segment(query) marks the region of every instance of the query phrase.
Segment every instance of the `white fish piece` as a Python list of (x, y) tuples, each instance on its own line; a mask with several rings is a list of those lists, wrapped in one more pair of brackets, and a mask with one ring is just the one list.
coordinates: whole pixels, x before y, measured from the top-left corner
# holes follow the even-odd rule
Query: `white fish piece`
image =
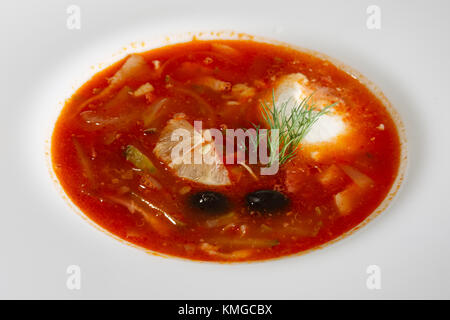
[[(199, 139), (194, 138), (195, 130), (193, 126), (187, 121), (183, 119), (171, 119), (163, 130), (159, 139), (153, 151), (156, 156), (174, 170), (175, 174), (180, 177), (202, 184), (218, 186), (231, 184), (227, 170), (218, 156), (214, 141), (211, 137), (209, 130), (204, 130), (202, 134), (198, 133)], [(185, 149), (180, 148), (180, 140), (173, 141), (173, 134), (179, 129), (184, 130), (190, 137), (189, 147)], [(174, 156), (174, 148), (180, 149), (181, 153)], [(199, 163), (195, 162), (196, 159), (204, 159)]]

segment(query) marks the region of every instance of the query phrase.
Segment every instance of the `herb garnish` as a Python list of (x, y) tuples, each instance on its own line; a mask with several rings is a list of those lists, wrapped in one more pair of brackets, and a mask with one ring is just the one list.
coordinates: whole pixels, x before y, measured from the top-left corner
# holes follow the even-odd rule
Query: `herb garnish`
[[(313, 94), (305, 98), (299, 103), (290, 99), (277, 105), (275, 99), (275, 95), (273, 90), (272, 95), (272, 107), (266, 102), (261, 102), (261, 113), (263, 118), (267, 124), (268, 128), (268, 136), (266, 140), (268, 144), (269, 156), (269, 166), (278, 161), (280, 165), (284, 164), (291, 160), (295, 155), (298, 148), (302, 140), (308, 133), (312, 127), (322, 115), (326, 114), (330, 108), (334, 107), (337, 103), (331, 104), (319, 110), (315, 107), (315, 104), (312, 99)], [(257, 133), (256, 139), (251, 140), (253, 147), (257, 147), (261, 133), (260, 126), (253, 124)], [(278, 142), (271, 138), (271, 132), (278, 129), (279, 137)]]

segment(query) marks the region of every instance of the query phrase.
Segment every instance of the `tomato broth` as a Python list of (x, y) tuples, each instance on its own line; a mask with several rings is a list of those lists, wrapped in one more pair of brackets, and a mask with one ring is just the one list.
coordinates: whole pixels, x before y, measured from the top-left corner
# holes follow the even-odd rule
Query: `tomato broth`
[[(197, 41), (168, 46), (129, 56), (100, 72), (78, 89), (66, 103), (56, 123), (52, 137), (51, 154), (54, 171), (65, 192), (84, 214), (106, 230), (129, 242), (156, 252), (195, 260), (227, 262), (261, 260), (295, 254), (329, 242), (358, 225), (376, 209), (387, 195), (398, 173), (400, 154), (399, 136), (394, 122), (383, 103), (364, 85), (329, 61), (283, 46), (244, 40)], [(191, 128), (195, 121), (201, 121), (203, 129), (216, 128), (222, 132), (231, 129), (270, 128), (261, 108), (262, 102), (274, 109), (277, 99), (291, 94), (298, 100), (304, 95), (317, 100), (318, 112), (322, 107), (320, 102), (331, 106), (328, 112), (313, 125), (310, 131), (295, 149), (294, 156), (280, 165), (275, 175), (261, 175), (262, 164), (228, 163), (224, 159), (237, 156), (238, 148), (219, 156), (223, 164), (209, 167), (176, 165), (167, 158), (173, 147), (165, 138), (178, 127)], [(215, 151), (208, 146), (203, 152)]]

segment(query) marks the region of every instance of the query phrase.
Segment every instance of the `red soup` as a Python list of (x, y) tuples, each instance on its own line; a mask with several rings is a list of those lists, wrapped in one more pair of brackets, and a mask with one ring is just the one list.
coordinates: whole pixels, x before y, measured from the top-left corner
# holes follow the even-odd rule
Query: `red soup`
[(68, 196), (89, 218), (105, 229), (123, 239), (152, 251), (191, 259), (230, 262), (268, 259), (298, 253), (329, 242), (358, 225), (374, 211), (387, 195), (398, 173), (400, 145), (396, 127), (386, 108), (364, 85), (328, 61), (282, 46), (241, 40), (235, 41), (197, 41), (169, 46), (129, 56), (97, 74), (80, 88), (67, 102), (55, 126), (52, 141), (52, 159), (54, 171)]

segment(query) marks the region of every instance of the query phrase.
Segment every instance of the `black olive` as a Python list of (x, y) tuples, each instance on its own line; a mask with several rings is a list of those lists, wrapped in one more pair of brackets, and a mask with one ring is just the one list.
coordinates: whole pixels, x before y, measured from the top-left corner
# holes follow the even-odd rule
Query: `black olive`
[(211, 191), (205, 191), (199, 192), (194, 194), (190, 196), (190, 202), (193, 207), (205, 212), (210, 213), (225, 213), (229, 208), (229, 203), (227, 197), (220, 193)]
[(248, 194), (246, 197), (247, 204), (250, 209), (251, 210), (263, 213), (269, 213), (281, 211), (283, 209), (289, 204), (289, 199), (283, 194), (277, 191), (273, 190), (260, 190)]

